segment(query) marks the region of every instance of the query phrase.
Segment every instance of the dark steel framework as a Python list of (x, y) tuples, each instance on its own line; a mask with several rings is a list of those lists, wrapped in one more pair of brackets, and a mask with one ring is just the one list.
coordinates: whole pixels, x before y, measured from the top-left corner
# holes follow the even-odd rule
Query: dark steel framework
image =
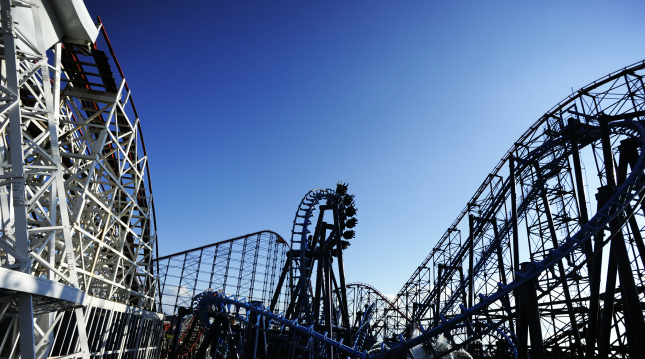
[[(154, 259), (160, 270), (159, 287), (161, 296), (158, 300), (163, 300), (163, 312), (168, 315), (176, 315), (179, 307), (191, 308), (193, 297), (209, 289), (219, 290), (252, 300), (267, 302), (271, 300), (282, 268), (287, 258), (288, 244), (280, 235), (271, 231), (261, 231), (222, 241), (209, 245)], [(283, 304), (284, 298), (280, 297), (276, 300)]]
[(410, 322), (410, 318), (387, 297), (371, 285), (364, 283), (351, 283), (347, 285), (347, 297), (349, 309), (349, 315), (355, 323), (360, 321), (367, 308), (371, 305), (375, 305), (374, 306), (372, 319), (381, 318), (382, 320), (372, 321), (369, 332), (372, 337), (377, 332), (389, 331), (391, 326), (392, 328), (400, 323), (406, 323)]
[[(643, 212), (640, 188), (642, 135), (640, 120), (645, 119), (643, 76), (644, 63), (640, 62), (609, 75), (581, 89), (546, 113), (517, 141), (482, 184), (464, 209), (397, 295), (396, 306), (418, 323), (428, 327), (441, 327), (442, 323), (463, 313), (472, 312), (469, 321), (495, 323), (513, 337), (520, 357), (526, 354), (528, 330), (534, 344), (531, 348), (532, 357), (642, 357), (645, 353), (638, 339), (643, 329), (644, 277)], [(396, 321), (396, 326), (376, 326), (380, 338), (411, 331), (411, 325), (391, 310), (376, 321)], [(529, 285), (519, 290), (509, 290), (508, 283), (522, 280), (525, 271), (538, 273)], [(468, 310), (481, 300), (497, 293), (503, 293), (500, 299), (478, 312)], [(541, 267), (546, 260), (584, 239), (552, 266)], [(603, 207), (612, 215), (612, 221), (607, 220)], [(627, 193), (636, 194), (633, 199), (623, 198)], [(630, 174), (635, 182), (625, 186)], [(460, 340), (473, 335), (466, 331)]]
[[(273, 243), (285, 242), (281, 239), (269, 241), (269, 250), (262, 248), (259, 233), (176, 254), (160, 259), (162, 277), (160, 281), (166, 304), (169, 299), (175, 303), (173, 312), (177, 313), (175, 336), (175, 342), (171, 345), (170, 356), (196, 356), (202, 359), (208, 350), (221, 352), (224, 356), (240, 353), (252, 358), (258, 356), (276, 358), (305, 356), (312, 354), (334, 357), (335, 343), (351, 343), (355, 351), (372, 344), (369, 323), (375, 312), (375, 304), (369, 304), (359, 320), (353, 323), (349, 313), (342, 252), (350, 245), (347, 240), (355, 237), (352, 229), (356, 224), (353, 196), (346, 194), (347, 185), (339, 182), (336, 191), (316, 189), (308, 192), (299, 205), (293, 227), (290, 250), (282, 253), (282, 270), (278, 278), (275, 271), (277, 261), (266, 261), (266, 268), (272, 267), (270, 285), (263, 286), (271, 292), (264, 291), (261, 297), (252, 295), (253, 280), (257, 275), (255, 264), (259, 254), (267, 253), (271, 256)], [(216, 271), (217, 259), (213, 260), (209, 286), (213, 288), (195, 296), (206, 248), (211, 248), (210, 252), (217, 253), (218, 248), (230, 248), (238, 242), (243, 252), (239, 261), (239, 278), (247, 278), (238, 280), (236, 293), (230, 296), (235, 301), (241, 299), (243, 303), (250, 303), (251, 307), (244, 310), (247, 316), (259, 327), (255, 329), (240, 319), (242, 326), (235, 317), (227, 319), (218, 300), (227, 297), (225, 283), (231, 266), (230, 255), (233, 251), (229, 249), (227, 259), (222, 262), (220, 273)], [(282, 328), (266, 323), (267, 313), (288, 325)], [(173, 284), (170, 291), (164, 289), (169, 277), (178, 279), (179, 283)], [(245, 262), (254, 261), (253, 268), (244, 276)], [(258, 236), (257, 245), (248, 249), (249, 238)], [(213, 277), (224, 281), (223, 285), (212, 286)], [(308, 330), (302, 333), (291, 327), (293, 323)], [(173, 257), (183, 264), (175, 267), (171, 263)], [(262, 309), (262, 315), (253, 312), (253, 308)], [(311, 333), (323, 333), (321, 338), (313, 337)], [(179, 275), (168, 275), (170, 269)]]
[[(314, 190), (303, 199), (294, 222), (292, 244), (273, 296), (290, 293), (281, 309), (275, 301), (257, 300), (210, 290), (194, 297), (193, 316), (186, 316), (186, 326), (201, 322), (203, 338), (191, 355), (221, 357), (240, 355), (245, 358), (368, 358), (442, 357), (456, 351), (467, 352), (473, 357), (520, 358), (544, 358), (645, 357), (645, 319), (642, 312), (645, 307), (645, 245), (643, 240), (645, 185), (645, 62), (640, 62), (609, 75), (579, 90), (542, 116), (509, 150), (392, 302), (368, 285), (345, 285), (341, 250), (336, 250), (338, 270), (331, 266), (335, 247), (340, 248), (344, 220), (333, 191)], [(328, 210), (333, 216), (329, 224), (322, 219)], [(316, 222), (312, 214), (317, 205), (321, 211)], [(317, 222), (313, 236), (306, 227)]]
[(184, 357), (192, 357), (199, 343), (203, 341), (204, 327), (192, 313), (195, 295), (213, 290), (223, 293), (227, 292), (237, 297), (243, 297), (250, 301), (268, 302), (274, 298), (279, 308), (286, 307), (289, 293), (274, 296), (279, 279), (281, 269), (285, 267), (289, 245), (280, 235), (271, 231), (261, 231), (154, 259), (159, 270), (159, 295), (158, 300), (162, 305), (162, 309), (174, 330), (169, 331), (174, 334), (172, 342), (165, 342), (163, 356)]

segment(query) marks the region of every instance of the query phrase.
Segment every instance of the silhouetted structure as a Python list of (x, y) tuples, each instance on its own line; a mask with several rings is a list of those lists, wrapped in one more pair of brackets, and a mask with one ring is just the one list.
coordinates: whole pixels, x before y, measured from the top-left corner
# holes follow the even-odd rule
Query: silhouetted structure
[[(213, 291), (195, 296), (196, 302), (207, 303), (192, 306), (196, 315), (209, 322), (209, 338), (190, 355), (200, 356), (220, 347), (220, 354), (236, 352), (251, 357), (286, 358), (319, 357), (394, 358), (440, 356), (453, 352), (476, 357), (543, 358), (642, 357), (645, 353), (640, 333), (645, 333), (644, 306), (645, 247), (643, 240), (645, 180), (643, 142), (645, 134), (645, 92), (642, 80), (643, 61), (602, 78), (573, 94), (544, 115), (508, 151), (425, 260), (391, 302), (370, 285), (334, 283), (336, 272), (324, 272), (331, 255), (302, 246), (321, 242), (320, 233), (305, 239), (310, 210), (322, 196), (313, 190), (300, 205), (293, 232), (292, 246), (282, 272), (284, 277), (275, 288), (277, 297), (287, 291), (286, 307), (264, 300), (243, 300), (238, 296)], [(327, 242), (340, 248), (340, 230)], [(333, 229), (334, 225), (317, 223), (316, 230)], [(226, 335), (233, 335), (237, 344), (230, 341)], [(323, 301), (331, 292), (332, 300)], [(236, 326), (225, 324), (234, 319)]]

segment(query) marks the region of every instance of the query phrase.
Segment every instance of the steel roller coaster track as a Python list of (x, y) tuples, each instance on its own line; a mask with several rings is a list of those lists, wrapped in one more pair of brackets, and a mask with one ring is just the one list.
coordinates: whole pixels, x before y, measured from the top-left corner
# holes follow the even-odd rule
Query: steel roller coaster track
[[(157, 251), (156, 222), (148, 163), (140, 122), (129, 88), (103, 26), (95, 27), (85, 8), (74, 7), (71, 1), (50, 2), (57, 14), (28, 1), (0, 0), (3, 55), (0, 82), (0, 262), (0, 357), (45, 358), (135, 357), (228, 358), (436, 358), (440, 357), (511, 358), (645, 358), (645, 241), (645, 83), (645, 61), (623, 68), (580, 89), (548, 111), (515, 142), (393, 300), (366, 283), (345, 284), (344, 253), (354, 235), (356, 207), (343, 182), (334, 189), (316, 189), (307, 193), (296, 210), (290, 243), (272, 231), (261, 231), (153, 260)], [(47, 30), (51, 21), (61, 21), (66, 30), (53, 37)], [(66, 24), (84, 18), (84, 32), (73, 32)], [(162, 320), (170, 318), (175, 326), (173, 331)]]
[[(274, 295), (283, 297), (279, 305), (208, 290), (194, 298), (192, 311), (205, 329), (196, 357), (227, 355), (236, 352), (246, 358), (311, 357), (340, 358), (415, 358), (460, 356), (510, 358), (546, 358), (645, 357), (645, 344), (639, 339), (645, 331), (645, 272), (643, 235), (645, 208), (645, 87), (642, 80), (645, 62), (640, 62), (611, 74), (579, 90), (550, 110), (528, 129), (505, 155), (393, 301), (369, 285), (344, 283), (344, 273), (330, 265), (338, 255), (338, 269), (343, 269), (340, 237), (347, 219), (339, 205), (338, 194), (330, 190), (314, 190), (306, 195), (296, 213), (291, 245)], [(322, 211), (336, 212), (330, 224), (322, 222)], [(313, 238), (307, 227), (312, 224), (318, 218)]]
[(365, 283), (351, 283), (347, 285), (348, 293), (348, 301), (353, 303), (352, 314), (361, 310), (360, 304), (363, 304), (363, 308), (366, 303), (376, 303), (377, 313), (379, 309), (383, 312), (392, 310), (395, 311), (408, 322), (410, 322), (410, 318), (395, 305), (394, 303), (378, 290), (374, 287)]

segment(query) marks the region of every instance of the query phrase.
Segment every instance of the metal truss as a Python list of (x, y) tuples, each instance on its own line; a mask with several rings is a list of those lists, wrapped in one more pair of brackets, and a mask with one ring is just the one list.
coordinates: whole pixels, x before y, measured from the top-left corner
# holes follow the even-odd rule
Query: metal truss
[[(640, 333), (645, 332), (644, 306), (645, 248), (643, 241), (645, 183), (645, 88), (642, 81), (645, 61), (614, 73), (580, 90), (548, 112), (520, 138), (478, 190), (459, 217), (392, 303), (368, 285), (336, 286), (331, 314), (317, 315), (321, 277), (324, 289), (332, 272), (320, 274), (320, 263), (314, 292), (314, 258), (325, 257), (315, 246), (328, 236), (319, 234), (320, 228), (336, 228), (323, 222), (321, 214), (312, 237), (306, 227), (313, 222), (312, 209), (323, 199), (334, 195), (322, 190), (310, 192), (300, 204), (294, 224), (292, 248), (282, 274), (289, 270), (291, 298), (285, 314), (277, 314), (272, 306), (217, 292), (207, 292), (196, 296), (192, 322), (201, 321), (203, 338), (195, 357), (202, 358), (210, 348), (212, 356), (241, 353), (246, 357), (283, 357), (368, 358), (441, 357), (457, 352), (477, 357), (553, 358), (642, 357), (645, 353)], [(342, 305), (351, 302), (352, 315), (342, 313)], [(343, 325), (341, 317), (352, 318), (352, 326)], [(374, 347), (370, 344), (379, 338), (382, 342)], [(360, 342), (372, 349), (352, 345)], [(322, 243), (334, 243), (332, 236)], [(350, 287), (349, 296), (342, 290)]]
[(158, 258), (153, 261), (159, 269), (160, 292), (158, 300), (174, 328), (173, 341), (165, 343), (163, 356), (182, 357), (193, 357), (198, 344), (202, 342), (203, 326), (191, 313), (194, 305), (194, 298), (197, 294), (214, 289), (223, 293), (228, 292), (252, 301), (259, 301), (267, 303), (274, 299), (278, 309), (288, 306), (289, 293), (285, 291), (280, 295), (277, 287), (283, 285), (279, 278), (280, 272), (287, 261), (288, 243), (277, 233), (270, 231), (261, 231)]
[[(0, 216), (0, 356), (11, 358), (138, 357), (176, 356), (200, 359), (209, 356), (257, 358), (406, 358), (443, 357), (457, 351), (475, 357), (554, 358), (645, 357), (645, 345), (640, 338), (645, 331), (645, 244), (643, 240), (645, 187), (645, 61), (619, 70), (581, 89), (546, 113), (509, 150), (392, 302), (367, 284), (345, 284), (343, 253), (356, 225), (354, 202), (343, 183), (335, 190), (311, 190), (299, 204), (290, 245), (273, 231), (258, 232), (153, 260), (156, 241), (151, 186), (141, 128), (131, 94), (103, 28), (104, 52), (100, 45), (64, 40), (47, 49), (35, 4), (0, 0), (3, 54), (0, 88)], [(174, 318), (175, 330), (169, 353), (158, 349), (163, 336), (162, 315), (153, 311), (165, 311)], [(21, 31), (11, 21), (16, 7), (29, 10), (36, 28), (31, 32)]]
[[(334, 242), (341, 230), (334, 224), (325, 224), (320, 213), (313, 237), (306, 227), (314, 222), (312, 212), (322, 198), (335, 203), (329, 190), (313, 190), (301, 202), (294, 223), (291, 252), (276, 289), (281, 290), (285, 274), (289, 272), (290, 303), (283, 315), (275, 311), (275, 307), (218, 292), (207, 292), (196, 296), (191, 323), (202, 322), (201, 343), (195, 357), (239, 354), (251, 358), (301, 358), (314, 356), (328, 358), (417, 358), (450, 356), (452, 352), (475, 357), (518, 358), (547, 358), (643, 357), (645, 348), (640, 338), (645, 330), (643, 311), (645, 300), (645, 246), (643, 242), (645, 183), (645, 62), (641, 62), (611, 74), (583, 88), (546, 113), (510, 149), (392, 303), (368, 285), (334, 286), (331, 313), (317, 314), (321, 278), (324, 298), (334, 272), (319, 272), (329, 264), (320, 260), (316, 276), (315, 258), (327, 258), (316, 244)], [(318, 232), (322, 229), (333, 229), (329, 239)], [(344, 324), (340, 318), (351, 318), (352, 326)], [(320, 206), (321, 212), (332, 208)]]
[[(325, 189), (315, 189), (308, 192), (299, 204), (293, 224), (289, 265), (283, 269), (283, 273), (289, 273), (288, 279), (291, 302), (285, 313), (288, 318), (299, 318), (301, 324), (326, 323), (330, 336), (333, 331), (331, 322), (339, 322), (334, 324), (346, 328), (350, 328), (347, 304), (346, 286), (342, 251), (350, 244), (343, 242), (342, 238), (351, 239), (355, 235), (353, 230), (345, 231), (348, 218), (354, 216), (356, 212), (352, 196), (346, 194), (347, 186), (339, 182), (337, 190)], [(333, 257), (337, 257), (337, 269), (333, 268)], [(308, 229), (316, 221), (313, 233)], [(331, 317), (342, 317), (342, 325), (338, 320)], [(315, 282), (315, 294), (312, 288)], [(276, 306), (271, 302), (271, 309)], [(313, 212), (318, 210), (317, 216)], [(352, 228), (353, 224), (346, 228)]]
[[(645, 246), (643, 242), (645, 186), (645, 87), (641, 78), (645, 73), (644, 61), (611, 74), (585, 87), (550, 110), (520, 138), (485, 181), (464, 210), (392, 303), (368, 285), (348, 285), (356, 334), (368, 333), (366, 324), (373, 317), (371, 340), (382, 339), (368, 351), (349, 344), (338, 319), (331, 330), (323, 325), (325, 317), (276, 313), (262, 304), (219, 292), (206, 292), (197, 296), (193, 320), (202, 321), (204, 338), (195, 357), (203, 358), (210, 348), (212, 357), (240, 354), (245, 357), (402, 358), (446, 357), (455, 354), (475, 357), (518, 358), (547, 358), (642, 357), (645, 353), (641, 338), (645, 328), (644, 308)], [(306, 259), (316, 257), (318, 252), (296, 248), (291, 253), (301, 253), (294, 267), (291, 303), (306, 303), (298, 307), (307, 312), (316, 301), (311, 301), (313, 289), (295, 283), (312, 267)], [(298, 211), (302, 230), (293, 230), (300, 246), (313, 243), (306, 230), (311, 207), (323, 196), (315, 190), (304, 199)], [(337, 305), (343, 303), (340, 288), (335, 288)]]
[[(368, 305), (364, 313), (351, 313), (359, 318), (354, 324), (349, 313), (343, 262), (343, 250), (350, 246), (347, 240), (355, 237), (352, 229), (357, 223), (353, 196), (346, 193), (348, 185), (339, 182), (336, 191), (317, 189), (307, 193), (298, 207), (294, 221), (290, 249), (283, 239), (273, 232), (260, 232), (162, 258), (162, 289), (166, 286), (166, 277), (177, 278), (170, 289), (162, 292), (174, 302), (175, 326), (169, 357), (204, 358), (207, 352), (212, 356), (219, 354), (235, 357), (242, 353), (247, 358), (273, 358), (298, 357), (311, 354), (334, 357), (334, 351), (338, 349), (356, 354), (365, 346), (373, 343), (369, 324), (376, 308), (375, 304)], [(232, 264), (239, 272), (235, 295), (226, 295), (229, 268)], [(210, 269), (210, 279), (202, 281), (212, 288), (196, 295), (199, 274)], [(265, 279), (263, 295), (253, 295), (253, 281), (258, 276)], [(238, 244), (238, 260), (231, 262), (234, 244)], [(217, 272), (217, 254), (222, 251), (221, 270)], [(258, 273), (256, 266), (257, 261), (263, 262), (264, 273)], [(275, 268), (279, 261), (281, 272), (276, 284)], [(270, 234), (263, 245), (262, 234)], [(224, 311), (223, 303), (233, 304), (235, 309), (228, 305)], [(183, 265), (172, 265), (171, 258)], [(250, 260), (255, 264), (245, 269)], [(175, 272), (170, 275), (165, 275), (171, 269)], [(221, 281), (214, 284), (213, 277)]]
[[(643, 174), (640, 166), (642, 135), (639, 120), (645, 119), (643, 75), (645, 63), (640, 62), (609, 75), (583, 88), (550, 110), (518, 140), (483, 183), (452, 225), (397, 295), (395, 305), (412, 319), (412, 323), (430, 328), (442, 328), (454, 318), (470, 312), (469, 322), (496, 323), (512, 335), (520, 357), (531, 351), (531, 357), (638, 357), (645, 355), (638, 339), (644, 328), (643, 317), (645, 264), (644, 262), (642, 193), (637, 182), (624, 191), (636, 197), (621, 199), (619, 190), (631, 179)], [(377, 318), (376, 331), (382, 339), (398, 334), (397, 329), (409, 337), (414, 327), (390, 310)], [(545, 268), (533, 269), (558, 251), (584, 238), (585, 242)], [(525, 271), (535, 271), (535, 281), (520, 291), (503, 289), (521, 280)], [(502, 292), (502, 297), (480, 311), (471, 311), (481, 299)], [(599, 222), (606, 207), (616, 206), (612, 221)], [(452, 338), (456, 344), (474, 336), (471, 328)], [(495, 338), (481, 344), (494, 353)], [(387, 321), (396, 321), (398, 325), (378, 325)], [(533, 345), (527, 347), (529, 331)]]
[[(217, 290), (233, 293), (237, 296), (268, 303), (273, 298), (280, 272), (286, 261), (289, 245), (280, 235), (271, 231), (261, 231), (162, 257), (154, 260), (159, 266), (160, 292), (162, 296), (164, 313), (176, 316), (179, 307), (192, 308), (194, 296), (211, 288)], [(279, 298), (280, 307), (284, 306), (285, 298)]]
[[(112, 50), (104, 28), (98, 41), (69, 37), (58, 38), (51, 24), (78, 18), (80, 23), (89, 23), (89, 33), (98, 34), (85, 9), (65, 2), (51, 3), (1, 0), (0, 17), (3, 49), (0, 84), (0, 356), (9, 358), (80, 357), (154, 357), (158, 355), (162, 318), (155, 313), (157, 284), (152, 265), (156, 236), (148, 163), (139, 120), (129, 88)], [(52, 6), (60, 6), (71, 11), (67, 19), (54, 18)], [(122, 333), (118, 338), (108, 334), (112, 331)], [(66, 29), (70, 26), (63, 22), (60, 26)]]
[[(360, 321), (367, 308), (371, 305), (374, 305), (374, 311), (373, 318), (382, 318), (382, 320), (376, 320), (371, 323), (370, 333), (381, 332), (392, 332), (401, 333), (405, 328), (405, 324), (399, 327), (395, 327), (401, 323), (410, 323), (410, 318), (389, 299), (371, 285), (363, 283), (351, 283), (347, 285), (347, 295), (349, 314), (353, 324)], [(377, 329), (376, 325), (380, 326)]]

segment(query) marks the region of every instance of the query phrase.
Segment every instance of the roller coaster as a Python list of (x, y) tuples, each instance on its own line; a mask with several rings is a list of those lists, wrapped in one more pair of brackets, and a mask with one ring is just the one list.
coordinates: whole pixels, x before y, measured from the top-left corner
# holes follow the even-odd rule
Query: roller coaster
[(101, 20), (95, 25), (80, 0), (43, 1), (0, 0), (0, 22), (2, 50), (0, 90), (0, 358), (196, 358), (294, 359), (311, 358), (645, 358), (645, 244), (643, 240), (645, 185), (645, 60), (618, 70), (578, 90), (544, 114), (508, 150), (395, 297), (390, 298), (366, 283), (346, 283), (344, 251), (361, 246), (356, 203), (344, 182), (331, 189), (309, 190), (297, 207), (289, 241), (272, 231), (261, 231), (162, 257), (158, 257), (154, 204), (141, 124), (130, 90)]
[(100, 19), (95, 24), (81, 0), (42, 1), (1, 0), (0, 5), (0, 41), (2, 45), (0, 87), (0, 358), (22, 358), (159, 357), (164, 315), (156, 309), (157, 277), (151, 263), (156, 251), (156, 226), (147, 155), (140, 121), (131, 92)]
[[(351, 216), (356, 215), (353, 198), (346, 196), (346, 186), (308, 192), (297, 209), (290, 244), (275, 233), (253, 234), (233, 240), (248, 248), (248, 238), (266, 236), (268, 243), (260, 256), (256, 244), (250, 247), (265, 265), (259, 274), (268, 293), (244, 295), (239, 284), (233, 293), (228, 287), (210, 282), (201, 292), (184, 293), (186, 306), (173, 311), (176, 333), (167, 353), (171, 356), (269, 358), (436, 358), (440, 357), (505, 358), (567, 358), (644, 357), (645, 349), (641, 333), (645, 332), (644, 244), (643, 239), (645, 185), (644, 158), (645, 115), (644, 62), (639, 62), (587, 85), (555, 106), (530, 127), (502, 158), (433, 249), (394, 298), (387, 298), (372, 286), (363, 283), (345, 284), (342, 253), (349, 246), (341, 241), (348, 221), (345, 205), (351, 205)], [(197, 287), (174, 284), (174, 294)]]

